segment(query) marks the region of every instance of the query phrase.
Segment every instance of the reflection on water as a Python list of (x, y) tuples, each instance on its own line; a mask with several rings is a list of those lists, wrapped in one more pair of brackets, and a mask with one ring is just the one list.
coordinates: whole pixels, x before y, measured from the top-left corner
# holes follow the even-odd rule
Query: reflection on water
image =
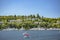
[(28, 29), (27, 33), (28, 32), (30, 36), (25, 38), (24, 37), (23, 33), (27, 31), (0, 31), (0, 40), (60, 40), (60, 32), (57, 30), (45, 30), (41, 31), (43, 30), (39, 31), (29, 31)]

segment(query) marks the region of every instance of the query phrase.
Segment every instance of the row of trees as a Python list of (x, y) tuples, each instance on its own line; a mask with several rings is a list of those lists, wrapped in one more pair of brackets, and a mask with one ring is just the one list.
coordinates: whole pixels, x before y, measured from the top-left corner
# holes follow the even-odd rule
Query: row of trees
[[(17, 15), (11, 16), (13, 15), (9, 16), (0, 16), (0, 22), (3, 22), (2, 24), (0, 23), (0, 29), (11, 28), (16, 28), (21, 29), (19, 28), (24, 27), (26, 29), (37, 28), (39, 25), (39, 27), (48, 28), (60, 28), (60, 18), (48, 18), (41, 16), (38, 14), (37, 15), (33, 15), (25, 16), (15, 16)], [(22, 21), (18, 23), (19, 22), (10, 22), (10, 20), (17, 20), (18, 19), (22, 20)]]

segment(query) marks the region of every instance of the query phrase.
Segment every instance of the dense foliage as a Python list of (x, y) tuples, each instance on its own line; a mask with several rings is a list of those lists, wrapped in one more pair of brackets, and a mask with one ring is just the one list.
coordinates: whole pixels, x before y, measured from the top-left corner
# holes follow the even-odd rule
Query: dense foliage
[(60, 18), (48, 18), (41, 16), (38, 14), (36, 15), (35, 15), (23, 16), (25, 15), (21, 16), (12, 15), (8, 16), (0, 16), (0, 29), (11, 28), (16, 28), (21, 29), (19, 28), (24, 27), (26, 29), (37, 28), (39, 25), (39, 27), (48, 28), (60, 28)]

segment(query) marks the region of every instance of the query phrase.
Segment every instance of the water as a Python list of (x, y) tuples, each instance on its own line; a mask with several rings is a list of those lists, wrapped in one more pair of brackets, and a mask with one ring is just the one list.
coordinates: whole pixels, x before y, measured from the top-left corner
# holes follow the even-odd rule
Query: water
[(24, 38), (23, 33), (26, 32), (26, 31), (0, 31), (0, 40), (60, 40), (60, 32), (57, 30), (48, 30), (36, 31), (28, 31), (30, 30), (27, 31), (30, 35), (30, 37), (28, 38)]

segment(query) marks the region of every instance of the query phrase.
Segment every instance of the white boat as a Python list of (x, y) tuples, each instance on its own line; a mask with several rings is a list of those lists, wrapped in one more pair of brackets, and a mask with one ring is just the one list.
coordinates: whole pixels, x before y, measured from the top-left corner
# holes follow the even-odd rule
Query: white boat
[(24, 38), (29, 38), (30, 35), (26, 32), (23, 33)]

